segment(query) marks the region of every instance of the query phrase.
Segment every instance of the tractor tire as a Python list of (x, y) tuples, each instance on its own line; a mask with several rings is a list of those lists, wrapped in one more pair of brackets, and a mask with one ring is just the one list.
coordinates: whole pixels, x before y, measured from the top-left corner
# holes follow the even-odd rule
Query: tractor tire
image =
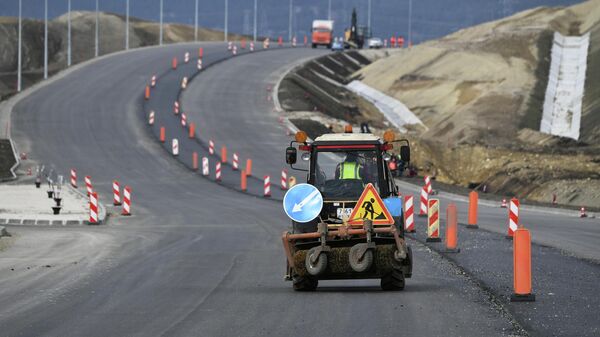
[(352, 269), (356, 272), (362, 272), (366, 271), (371, 267), (373, 263), (374, 257), (373, 251), (370, 249), (366, 251), (361, 261), (358, 256), (359, 252), (359, 245), (355, 245), (350, 249), (349, 256), (349, 263)]
[(327, 267), (328, 262), (328, 258), (326, 253), (320, 253), (317, 260), (313, 265), (311, 262), (311, 258), (316, 250), (317, 247), (313, 247), (307, 252), (305, 260), (305, 267), (307, 271), (310, 275), (317, 276), (323, 273)]
[(403, 266), (403, 271), (405, 278), (411, 278), (412, 276), (413, 257), (412, 250), (410, 246), (407, 246), (407, 257), (404, 261)]
[(293, 285), (293, 289), (296, 291), (315, 291), (318, 286), (318, 281), (316, 278), (309, 276), (304, 276), (294, 275), (292, 279)]
[(381, 286), (382, 290), (387, 291), (400, 291), (404, 289), (405, 285), (405, 279), (402, 270), (397, 270), (399, 269), (394, 268), (390, 273), (381, 278)]

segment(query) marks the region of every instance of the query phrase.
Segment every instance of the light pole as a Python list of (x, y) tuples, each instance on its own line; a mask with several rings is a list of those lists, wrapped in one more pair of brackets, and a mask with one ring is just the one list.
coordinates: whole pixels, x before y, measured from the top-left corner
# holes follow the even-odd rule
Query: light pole
[(71, 50), (72, 52), (71, 43), (71, 0), (68, 0), (68, 29), (67, 38), (68, 42), (67, 61), (67, 66), (70, 67), (72, 63)]
[(259, 0), (254, 0), (254, 16), (253, 27), (254, 25), (253, 34), (253, 41), (256, 42), (257, 40), (257, 7), (258, 9), (257, 1)]
[(225, 0), (225, 5), (224, 24), (224, 41), (227, 42), (228, 40), (228, 0)]
[(125, 49), (128, 50), (129, 48), (129, 14), (130, 7), (129, 0), (126, 0), (126, 18), (125, 37)]
[(410, 48), (412, 45), (412, 0), (409, 0), (409, 9), (408, 13), (409, 17), (408, 22), (408, 44)]
[(161, 45), (162, 47), (163, 41), (163, 0), (160, 0), (160, 15), (159, 13), (160, 19), (159, 38), (159, 45)]
[(22, 88), (22, 69), (21, 71), (22, 63), (22, 9), (22, 0), (19, 0), (19, 9), (18, 30), (18, 69), (17, 88), (17, 92), (20, 92)]
[(45, 5), (44, 14), (44, 24), (45, 22), (44, 29), (44, 79), (48, 79), (48, 0), (45, 0), (44, 5)]
[(288, 41), (290, 41), (291, 43), (292, 37), (292, 24), (293, 6), (293, 0), (289, 0), (289, 19), (288, 36), (289, 34)]
[(368, 0), (368, 16), (367, 20), (368, 20), (367, 24), (368, 34), (371, 35), (372, 35), (371, 26), (371, 19), (372, 13), (371, 15), (372, 9), (372, 0)]
[(328, 20), (331, 20), (332, 18), (332, 0), (328, 0)]
[(198, 9), (199, 11), (198, 4), (198, 0), (195, 0), (195, 8), (194, 27), (194, 39), (196, 43), (198, 40)]
[(99, 0), (96, 0), (96, 13), (95, 32), (95, 57), (98, 57), (99, 53)]

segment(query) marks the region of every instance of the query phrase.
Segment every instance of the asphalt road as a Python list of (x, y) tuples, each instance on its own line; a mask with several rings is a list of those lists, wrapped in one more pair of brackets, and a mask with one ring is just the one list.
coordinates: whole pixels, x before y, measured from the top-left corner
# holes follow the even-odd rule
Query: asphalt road
[[(290, 284), (283, 281), (284, 259), (279, 237), (288, 224), (279, 203), (244, 194), (201, 177), (170, 156), (146, 122), (142, 91), (151, 74), (162, 74), (155, 95), (161, 95), (161, 116), (173, 117), (167, 107), (172, 104), (180, 78), (194, 66), (182, 67), (172, 74), (168, 70), (172, 56), (197, 50), (198, 45), (176, 45), (113, 55), (91, 63), (30, 95), (14, 108), (12, 133), (21, 151), (28, 152), (30, 157), (53, 166), (62, 173), (75, 166), (81, 175), (91, 175), (102, 202), (110, 202), (111, 181), (116, 178), (133, 188), (132, 218), (119, 217), (115, 208), (107, 226), (52, 229), (40, 251), (71, 258), (57, 258), (47, 267), (24, 273), (28, 266), (39, 266), (39, 256), (26, 254), (34, 248), (37, 230), (12, 228), (19, 236), (14, 246), (0, 255), (0, 274), (13, 276), (0, 278), (0, 323), (2, 335), (103, 336), (191, 335), (222, 336), (282, 335), (291, 336), (320, 335), (337, 336), (360, 335), (520, 335), (519, 324), (477, 283), (453, 265), (414, 240), (415, 269), (404, 293), (380, 292), (377, 281), (325, 281), (316, 293), (293, 293)], [(275, 79), (285, 66), (312, 54), (310, 50), (283, 50), (241, 56), (209, 68), (192, 82), (183, 98), (183, 105), (210, 135), (254, 159), (257, 172), (281, 169), (285, 137), (265, 99), (265, 85)], [(228, 56), (224, 43), (204, 44), (205, 65)], [(205, 138), (201, 135), (181, 149), (189, 153), (205, 149)], [(226, 105), (209, 90), (214, 86), (229, 99)], [(177, 121), (172, 117), (167, 122), (173, 131)], [(240, 75), (240, 81), (232, 81), (230, 71)], [(32, 244), (16, 244), (31, 239)], [(265, 112), (262, 122), (255, 121)]]

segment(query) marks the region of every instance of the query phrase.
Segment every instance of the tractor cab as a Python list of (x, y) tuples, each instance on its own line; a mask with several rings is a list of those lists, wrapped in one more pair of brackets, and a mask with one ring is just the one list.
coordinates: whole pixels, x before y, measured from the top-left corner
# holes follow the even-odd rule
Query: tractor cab
[[(371, 278), (381, 278), (383, 289), (398, 289), (404, 287), (404, 277), (410, 277), (412, 266), (409, 247), (404, 243), (402, 204), (397, 187), (387, 164), (391, 157), (390, 152), (396, 143), (400, 143), (400, 152), (405, 161), (411, 160), (408, 140), (395, 141), (395, 135), (390, 131), (385, 133), (383, 139), (372, 134), (359, 134), (347, 133), (322, 135), (309, 143), (305, 133), (300, 130), (286, 151), (286, 162), (294, 169), (306, 172), (306, 183), (315, 187), (322, 197), (323, 205), (319, 215), (308, 222), (292, 221), (292, 231), (284, 233), (284, 244), (288, 261), (288, 278), (293, 280), (295, 290), (312, 290), (320, 279)], [(371, 194), (367, 200), (358, 204), (368, 187)], [(376, 266), (372, 259), (378, 254), (380, 263)], [(298, 163), (298, 149), (301, 153), (300, 157), (303, 164)], [(362, 212), (356, 211), (357, 206)]]

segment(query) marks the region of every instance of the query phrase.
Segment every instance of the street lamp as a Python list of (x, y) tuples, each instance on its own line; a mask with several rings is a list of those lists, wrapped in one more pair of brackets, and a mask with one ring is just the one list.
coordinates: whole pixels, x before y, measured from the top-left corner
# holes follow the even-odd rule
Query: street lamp
[(99, 53), (99, 0), (96, 0), (96, 9), (95, 28), (95, 57), (98, 57)]
[(22, 49), (22, 0), (19, 0), (19, 8), (18, 31), (18, 65), (17, 92), (20, 92), (22, 88)]
[(129, 18), (130, 12), (129, 14), (130, 7), (129, 0), (126, 0), (126, 18), (125, 37), (125, 49), (128, 50), (129, 48)]
[(159, 16), (160, 18), (159, 39), (159, 45), (161, 45), (162, 47), (163, 41), (163, 0), (160, 0), (160, 12)]
[(48, 0), (45, 0), (44, 5), (45, 5), (44, 10), (44, 42), (44, 79), (48, 79)]

